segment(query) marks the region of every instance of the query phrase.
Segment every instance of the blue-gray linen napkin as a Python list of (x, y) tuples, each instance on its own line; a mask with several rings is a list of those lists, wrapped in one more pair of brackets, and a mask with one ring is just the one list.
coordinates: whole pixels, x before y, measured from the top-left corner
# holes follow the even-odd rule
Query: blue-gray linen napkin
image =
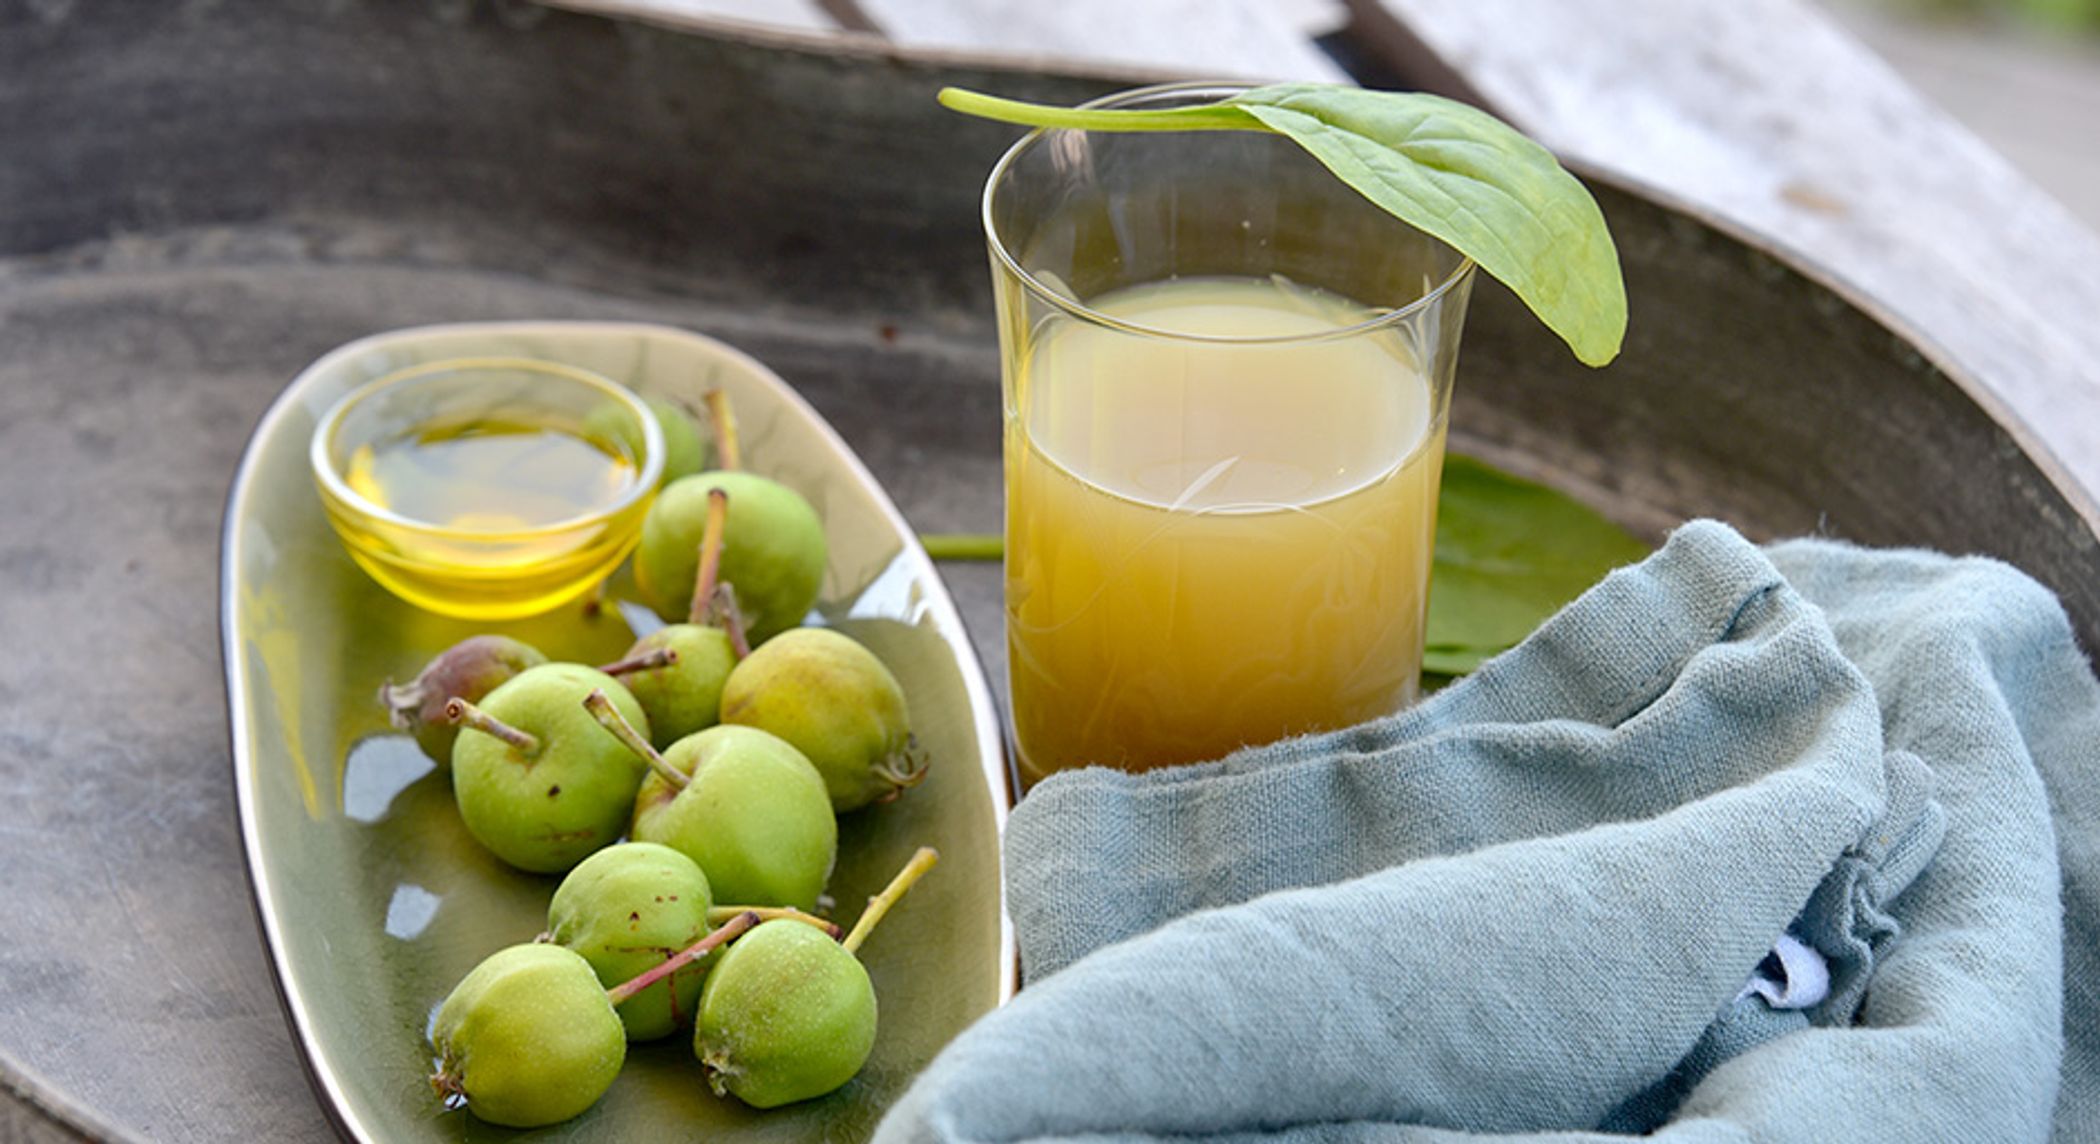
[[(949, 1045), (884, 1120), (879, 1142), (1595, 1140), (1640, 1133), (1696, 1141), (2100, 1140), (2100, 692), (2054, 596), (2017, 571), (1990, 561), (1799, 540), (1760, 550), (1720, 523), (1696, 522), (1644, 563), (1615, 572), (1517, 648), (1408, 712), (1360, 727), (1239, 752), (1221, 762), (1142, 775), (1091, 769), (1050, 777), (1021, 802), (1007, 830), (1008, 889), (1028, 986)], [(1813, 1008), (1776, 1008), (1784, 989), (1745, 987), (1780, 968), (1779, 947), (1819, 964)]]

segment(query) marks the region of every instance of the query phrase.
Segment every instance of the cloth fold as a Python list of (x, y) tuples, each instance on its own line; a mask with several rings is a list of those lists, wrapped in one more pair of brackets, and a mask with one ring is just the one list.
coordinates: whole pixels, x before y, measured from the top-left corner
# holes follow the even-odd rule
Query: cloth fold
[[(1761, 552), (1722, 524), (1695, 522), (1644, 563), (1614, 573), (1517, 648), (1409, 712), (1357, 728), (1244, 751), (1212, 764), (1141, 775), (1087, 769), (1046, 779), (1015, 810), (1006, 839), (1009, 897), (1029, 985), (943, 1051), (881, 1125), (880, 1141), (1600, 1139), (1650, 1131), (1675, 1139), (2035, 1140), (2081, 1139), (2100, 1129), (2071, 1115), (2095, 1101), (2092, 979), (2076, 983), (2067, 1017), (2060, 885), (2078, 914), (2092, 906), (2095, 839), (2078, 837), (2060, 877), (2054, 822), (2091, 829), (2100, 809), (2082, 787), (2065, 798), (2043, 776), (2090, 782), (2100, 745), (2100, 695), (2054, 599), (2019, 573), (1993, 562), (1798, 541)], [(1829, 994), (1807, 1010), (1776, 1008), (1747, 984), (1787, 934), (1813, 948), (1829, 970)]]

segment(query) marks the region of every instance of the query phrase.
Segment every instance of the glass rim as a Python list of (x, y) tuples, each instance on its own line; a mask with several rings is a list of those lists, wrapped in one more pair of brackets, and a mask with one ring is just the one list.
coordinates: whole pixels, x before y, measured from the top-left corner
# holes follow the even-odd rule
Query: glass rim
[[(601, 374), (559, 362), (533, 358), (492, 356), (440, 359), (403, 367), (355, 387), (333, 403), (319, 418), (309, 445), (310, 466), (326, 494), (363, 515), (408, 532), (465, 539), (480, 543), (519, 541), (556, 534), (616, 517), (653, 492), (663, 470), (665, 444), (655, 415), (637, 393)], [(642, 426), (643, 454), (634, 482), (616, 500), (571, 517), (531, 528), (491, 530), (465, 529), (409, 517), (377, 504), (350, 488), (332, 457), (332, 441), (351, 409), (389, 390), (438, 375), (478, 370), (509, 370), (553, 376), (599, 390), (634, 414)]]
[[(1192, 333), (1151, 326), (1109, 315), (1068, 294), (1053, 289), (1022, 266), (1002, 238), (993, 217), (994, 196), (1018, 159), (1054, 132), (1080, 129), (1034, 127), (1005, 151), (989, 173), (981, 199), (981, 222), (994, 259), (1034, 296), (1079, 321), (1124, 334), (1202, 344), (1267, 345), (1308, 344), (1362, 335), (1398, 324), (1437, 303), (1472, 274), (1477, 265), (1473, 259), (1431, 235), (1413, 228), (1458, 254), (1459, 263), (1433, 287), (1401, 307), (1376, 308), (1370, 317), (1337, 329), (1312, 333), (1247, 337)], [(1079, 105), (1081, 109), (1109, 108), (1157, 96), (1205, 92), (1236, 93), (1254, 89), (1257, 85), (1234, 81), (1190, 80), (1156, 84), (1110, 93)]]

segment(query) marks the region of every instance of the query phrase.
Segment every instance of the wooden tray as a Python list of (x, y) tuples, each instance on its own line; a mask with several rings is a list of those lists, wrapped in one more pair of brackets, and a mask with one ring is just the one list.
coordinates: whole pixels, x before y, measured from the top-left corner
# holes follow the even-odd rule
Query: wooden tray
[[(842, 432), (918, 528), (990, 530), (999, 524), (998, 386), (977, 192), (1011, 132), (940, 112), (931, 95), (944, 82), (1068, 102), (1124, 85), (1121, 79), (1000, 72), (968, 61), (709, 36), (527, 6), (368, 0), (300, 6), (238, 1), (213, 5), (0, 5), (0, 374), (0, 774), (12, 811), (0, 842), (0, 1136), (327, 1139), (332, 1129), (305, 1082), (267, 970), (240, 857), (213, 610), (222, 501), (243, 441), (286, 378), (330, 347), (388, 327), (489, 318), (641, 319), (701, 330), (748, 350), (786, 377)], [(2100, 646), (2100, 516), (2087, 496), (2055, 484), (1973, 394), (1810, 268), (1629, 188), (1600, 190), (1624, 255), (1635, 317), (1625, 356), (1606, 373), (1584, 371), (1497, 287), (1478, 292), (1461, 365), (1453, 444), (1563, 486), (1651, 536), (1688, 515), (1718, 515), (1759, 536), (1806, 532), (2003, 556), (2059, 590), (2087, 647)], [(996, 566), (949, 566), (946, 577), (995, 682), (1004, 675)]]

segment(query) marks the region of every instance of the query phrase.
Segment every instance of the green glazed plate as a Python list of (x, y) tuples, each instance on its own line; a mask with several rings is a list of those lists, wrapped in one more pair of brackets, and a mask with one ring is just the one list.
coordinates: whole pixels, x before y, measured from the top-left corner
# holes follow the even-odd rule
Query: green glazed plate
[(541, 1134), (575, 1140), (846, 1141), (864, 1139), (919, 1069), (965, 1025), (1012, 994), (1017, 966), (1001, 906), (997, 840), (1009, 800), (999, 721), (981, 667), (931, 563), (873, 477), (818, 415), (763, 365), (716, 341), (676, 329), (626, 324), (508, 323), (427, 327), (383, 334), (337, 349), (299, 375), (260, 422), (228, 499), (222, 558), (222, 621), (237, 794), (250, 877), (278, 986), (314, 1084), (345, 1134), (364, 1141), (473, 1140), (518, 1136), (442, 1106), (429, 1086), (428, 1022), (449, 988), (486, 954), (540, 933), (555, 879), (516, 873), (479, 848), (459, 824), (448, 781), (387, 721), (374, 696), (382, 680), (408, 678), (434, 653), (477, 630), (507, 631), (562, 659), (608, 662), (656, 622), (616, 577), (609, 607), (593, 620), (573, 605), (531, 620), (492, 625), (428, 615), (389, 595), (352, 564), (327, 524), (308, 469), (307, 446), (318, 415), (350, 388), (408, 365), (444, 358), (485, 355), (539, 357), (592, 370), (641, 392), (694, 403), (716, 385), (733, 397), (749, 467), (798, 488), (824, 517), (832, 555), (818, 609), (822, 619), (867, 643), (899, 676), (932, 767), (928, 780), (895, 803), (845, 816), (831, 892), (846, 923), (921, 843), (938, 848), (942, 859), (861, 950), (877, 991), (880, 1019), (874, 1054), (857, 1079), (829, 1097), (761, 1114), (708, 1093), (686, 1037), (635, 1047), (617, 1084), (589, 1113)]

